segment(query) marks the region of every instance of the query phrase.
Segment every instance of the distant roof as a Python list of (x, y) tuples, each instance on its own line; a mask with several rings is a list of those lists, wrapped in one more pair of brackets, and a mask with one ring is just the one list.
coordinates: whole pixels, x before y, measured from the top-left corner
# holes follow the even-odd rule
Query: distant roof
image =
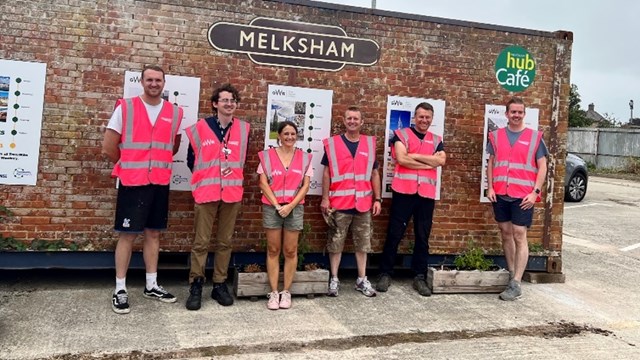
[(585, 117), (596, 122), (604, 122), (608, 121), (608, 120), (595, 110), (595, 106), (592, 102), (590, 105), (589, 103), (588, 109), (585, 114)]

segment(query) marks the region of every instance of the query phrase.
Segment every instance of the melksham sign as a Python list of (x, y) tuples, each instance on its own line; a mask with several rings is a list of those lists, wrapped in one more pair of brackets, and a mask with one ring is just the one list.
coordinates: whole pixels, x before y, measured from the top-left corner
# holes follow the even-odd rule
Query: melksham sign
[(312, 69), (330, 71), (340, 71), (345, 65), (372, 66), (378, 61), (380, 54), (380, 46), (373, 40), (349, 37), (341, 27), (258, 17), (252, 20), (249, 25), (244, 25), (227, 22), (217, 22), (210, 27), (208, 33), (208, 40), (213, 48), (225, 52), (246, 53), (252, 61), (258, 64)]

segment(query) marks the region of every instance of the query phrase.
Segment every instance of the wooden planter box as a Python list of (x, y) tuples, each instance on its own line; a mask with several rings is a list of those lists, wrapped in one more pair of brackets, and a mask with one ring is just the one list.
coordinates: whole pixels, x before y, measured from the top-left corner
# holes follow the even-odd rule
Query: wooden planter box
[(430, 267), (427, 274), (427, 283), (433, 294), (444, 293), (499, 293), (505, 290), (509, 280), (509, 272), (505, 269), (490, 271), (468, 270), (460, 270), (438, 269)]
[[(296, 271), (291, 288), (288, 290), (294, 295), (303, 295), (326, 294), (328, 290), (329, 272), (330, 271), (323, 269), (308, 271)], [(266, 272), (246, 273), (236, 271), (233, 287), (236, 297), (251, 297), (266, 296), (271, 290)], [(282, 289), (283, 279), (283, 273), (281, 272), (279, 276), (279, 288)]]

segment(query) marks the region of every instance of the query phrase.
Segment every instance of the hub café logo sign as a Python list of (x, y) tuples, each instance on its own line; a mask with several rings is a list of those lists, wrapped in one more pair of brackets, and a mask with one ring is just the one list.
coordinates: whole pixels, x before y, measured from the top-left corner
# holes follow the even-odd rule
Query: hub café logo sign
[(376, 42), (372, 40), (349, 37), (343, 29), (339, 27), (258, 17), (252, 20), (248, 26), (226, 22), (217, 22), (210, 27), (208, 33), (208, 39), (211, 46), (220, 51), (227, 52), (246, 53), (253, 62), (263, 65), (272, 65), (330, 71), (339, 71), (347, 64), (352, 65), (369, 66), (373, 65), (379, 60), (380, 48)]
[(533, 83), (536, 72), (536, 62), (528, 51), (521, 47), (517, 46), (511, 46), (504, 49), (497, 58), (495, 65), (495, 75), (498, 82), (505, 89), (512, 92), (519, 92), (525, 90)]

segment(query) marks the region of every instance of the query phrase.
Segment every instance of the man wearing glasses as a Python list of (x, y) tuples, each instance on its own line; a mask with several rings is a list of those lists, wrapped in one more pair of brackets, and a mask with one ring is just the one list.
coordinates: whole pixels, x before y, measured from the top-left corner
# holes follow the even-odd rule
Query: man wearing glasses
[(216, 238), (214, 242), (214, 256), (213, 286), (211, 297), (221, 305), (230, 306), (234, 302), (225, 283), (232, 250), (231, 240), (234, 230), (237, 214), (240, 208), (243, 194), (243, 170), (246, 158), (249, 130), (249, 124), (233, 116), (240, 100), (238, 90), (229, 83), (215, 89), (211, 98), (213, 116), (199, 121), (185, 130), (189, 140), (187, 163), (192, 172), (191, 186), (195, 204), (195, 237), (191, 253), (191, 265), (189, 277), (190, 293), (185, 307), (190, 310), (198, 310), (201, 306), (202, 287), (205, 282), (205, 268), (214, 221), (218, 215)]

